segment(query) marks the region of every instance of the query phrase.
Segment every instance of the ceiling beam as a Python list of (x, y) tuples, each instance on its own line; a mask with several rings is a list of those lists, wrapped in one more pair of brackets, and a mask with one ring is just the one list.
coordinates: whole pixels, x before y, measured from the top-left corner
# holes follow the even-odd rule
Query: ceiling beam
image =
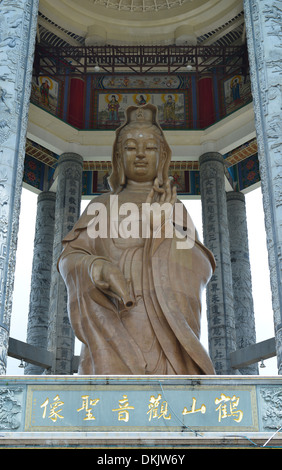
[(35, 53), (35, 63), (34, 74), (38, 75), (43, 73), (52, 76), (76, 75), (81, 76), (90, 73), (97, 73), (97, 65), (101, 71), (111, 73), (128, 70), (135, 73), (146, 73), (157, 70), (168, 73), (175, 73), (181, 69), (187, 72), (186, 65), (193, 66), (191, 71), (202, 75), (209, 74), (213, 71), (218, 71), (223, 74), (237, 73), (238, 69), (242, 68), (243, 75), (247, 72), (247, 54), (246, 45), (236, 46), (225, 46), (215, 45), (205, 46), (197, 45), (135, 46), (120, 46), (110, 45), (100, 46), (46, 47), (37, 43)]

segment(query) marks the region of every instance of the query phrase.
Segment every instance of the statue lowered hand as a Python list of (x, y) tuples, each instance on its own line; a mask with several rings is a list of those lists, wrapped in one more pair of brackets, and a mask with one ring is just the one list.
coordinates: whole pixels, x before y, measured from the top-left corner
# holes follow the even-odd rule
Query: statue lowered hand
[(112, 263), (106, 260), (102, 259), (96, 259), (93, 265), (92, 272), (92, 279), (96, 287), (111, 297), (115, 298), (124, 303), (124, 307), (128, 309), (134, 306), (134, 302), (129, 292), (128, 283), (125, 279), (120, 269)]

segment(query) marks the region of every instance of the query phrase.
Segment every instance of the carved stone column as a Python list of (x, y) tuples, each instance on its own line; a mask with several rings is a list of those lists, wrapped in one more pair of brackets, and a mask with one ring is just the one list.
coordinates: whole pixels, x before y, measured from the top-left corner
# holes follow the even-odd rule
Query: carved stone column
[(230, 359), (230, 353), (236, 349), (235, 320), (233, 302), (232, 277), (230, 255), (228, 222), (224, 175), (224, 159), (219, 153), (213, 152), (202, 154), (199, 160), (203, 227), (204, 243), (214, 254), (216, 262), (216, 268), (211, 280), (208, 285), (207, 290), (207, 296), (209, 347), (209, 351), (216, 373), (220, 375), (227, 374), (227, 375), (236, 374), (235, 370), (231, 368)]
[[(233, 289), (237, 350), (256, 343), (256, 338), (254, 309), (252, 293), (252, 281), (249, 254), (248, 233), (245, 202), (245, 197), (243, 193), (231, 191), (226, 193), (227, 201), (227, 207), (229, 230)], [(258, 364), (252, 364), (240, 370), (241, 374), (248, 375), (259, 375)]]
[(255, 115), (261, 181), (267, 238), (274, 318), (274, 326), (275, 330), (278, 374), (282, 374), (282, 248), (282, 184), (281, 180), (282, 158), (282, 133), (281, 124), (282, 116), (281, 111), (282, 105), (281, 82), (281, 59), (282, 37), (281, 32), (282, 10), (281, 2), (265, 0), (244, 0), (245, 19), (253, 100)]
[[(34, 249), (32, 271), (30, 300), (28, 320), (27, 337), (27, 343), (37, 347), (47, 349), (49, 314), (50, 290), (53, 252), (56, 192), (45, 191), (39, 194), (37, 202), (37, 211), (34, 244)], [(25, 369), (25, 375), (39, 375), (43, 373), (44, 369), (33, 364), (26, 364)]]
[(62, 240), (67, 233), (72, 229), (80, 214), (80, 205), (82, 190), (82, 177), (83, 157), (74, 153), (65, 153), (59, 158), (58, 167), (58, 176), (56, 200), (55, 221), (55, 231), (53, 251), (53, 265), (51, 282), (50, 305), (50, 320), (48, 332), (48, 349), (54, 353), (54, 362), (50, 374), (72, 374), (72, 359), (74, 352), (74, 335), (69, 321), (67, 309), (67, 294), (64, 282), (57, 269), (57, 261), (62, 250)]
[(7, 355), (14, 280), (15, 259), (17, 240), (22, 182), (25, 151), (25, 143), (28, 115), (35, 39), (36, 31), (38, 7), (38, 0), (20, 0), (12, 2), (7, 0), (1, 1), (0, 32), (0, 160), (1, 164), (0, 171), (0, 374), (6, 374)]

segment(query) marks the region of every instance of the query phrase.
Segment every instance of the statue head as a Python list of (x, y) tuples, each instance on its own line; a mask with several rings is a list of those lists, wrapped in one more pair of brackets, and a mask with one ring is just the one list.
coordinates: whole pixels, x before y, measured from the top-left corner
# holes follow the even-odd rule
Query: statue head
[[(150, 175), (142, 170), (142, 165), (136, 169), (136, 181), (146, 181), (146, 178), (152, 178), (152, 172), (155, 164), (155, 172), (153, 178), (158, 177), (160, 187), (167, 182), (169, 166), (171, 158), (171, 150), (166, 140), (163, 132), (157, 120), (157, 107), (151, 104), (146, 104), (142, 106), (131, 106), (126, 109), (126, 121), (116, 131), (116, 138), (113, 146), (112, 163), (112, 172), (108, 180), (113, 193), (119, 193), (126, 185), (127, 178), (125, 164), (125, 155), (128, 153), (126, 145), (131, 145), (138, 140), (139, 144), (142, 145), (142, 141), (148, 142), (147, 149), (147, 157), (155, 160), (150, 162), (151, 166)], [(156, 144), (155, 152), (153, 150), (154, 141)], [(132, 179), (135, 179), (133, 174)]]

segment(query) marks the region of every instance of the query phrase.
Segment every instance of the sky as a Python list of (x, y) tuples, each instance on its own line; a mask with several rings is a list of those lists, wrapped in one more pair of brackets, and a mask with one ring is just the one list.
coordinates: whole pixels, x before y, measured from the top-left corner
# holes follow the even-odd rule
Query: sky
[[(249, 246), (252, 280), (257, 342), (265, 340), (274, 336), (273, 316), (269, 276), (268, 260), (261, 191), (260, 187), (246, 194), (246, 204), (249, 241)], [(36, 214), (37, 194), (23, 187), (22, 195), (20, 219), (13, 300), (13, 306), (10, 330), (10, 337), (26, 342), (26, 336), (28, 316), (31, 274), (32, 268), (33, 248)], [(202, 235), (201, 201), (197, 199), (189, 199), (184, 202), (195, 224), (201, 239)], [(264, 376), (277, 375), (277, 366), (276, 357), (264, 360), (265, 368), (259, 368), (259, 374)], [(25, 369), (19, 368), (20, 360), (8, 357), (7, 375), (23, 375)], [(208, 351), (205, 295), (203, 301), (201, 341)], [(82, 211), (89, 201), (83, 200), (81, 206)], [(75, 354), (79, 354), (80, 346), (77, 341)]]

